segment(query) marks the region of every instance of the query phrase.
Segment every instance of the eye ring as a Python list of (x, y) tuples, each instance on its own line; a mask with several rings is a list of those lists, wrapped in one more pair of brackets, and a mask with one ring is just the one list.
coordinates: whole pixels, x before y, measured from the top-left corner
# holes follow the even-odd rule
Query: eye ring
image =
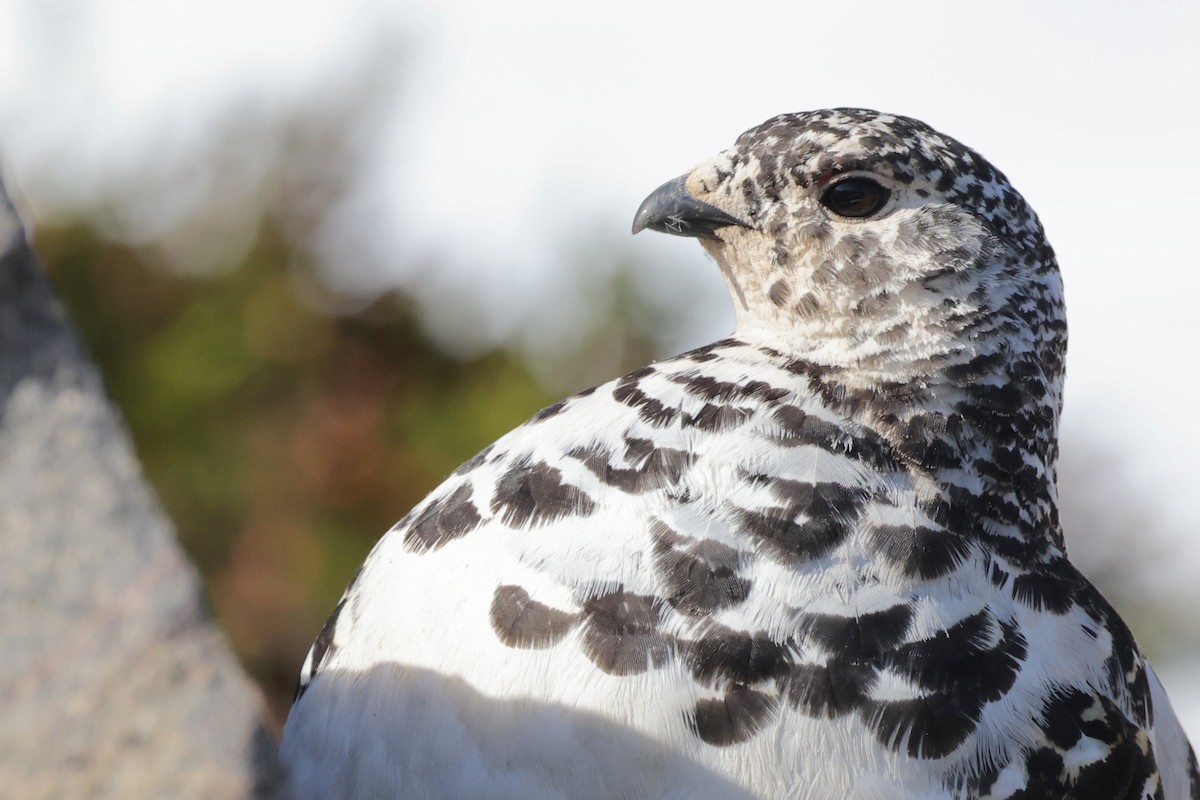
[(890, 190), (871, 177), (859, 175), (846, 178), (833, 184), (824, 190), (820, 198), (821, 204), (827, 209), (840, 217), (852, 219), (864, 219), (873, 216), (886, 206), (891, 197)]

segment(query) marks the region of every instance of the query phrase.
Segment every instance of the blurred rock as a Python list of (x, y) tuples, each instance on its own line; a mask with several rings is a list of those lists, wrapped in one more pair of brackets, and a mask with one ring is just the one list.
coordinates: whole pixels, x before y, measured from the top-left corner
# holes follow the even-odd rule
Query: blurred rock
[(281, 785), (273, 740), (263, 727), (259, 693), (246, 677), (205, 607), (197, 573), (176, 544), (173, 530), (143, 478), (128, 437), (26, 241), (19, 218), (0, 185), (0, 644), (0, 793), (7, 797), (180, 798), (279, 797)]

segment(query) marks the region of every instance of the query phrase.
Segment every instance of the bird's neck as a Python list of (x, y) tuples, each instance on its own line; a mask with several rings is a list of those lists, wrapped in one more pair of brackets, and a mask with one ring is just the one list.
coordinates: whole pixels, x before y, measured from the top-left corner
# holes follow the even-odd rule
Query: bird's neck
[(977, 533), (994, 551), (1012, 562), (1033, 563), (1061, 554), (1063, 546), (1057, 511), (1056, 462), (1061, 380), (1056, 373), (1046, 374), (1043, 355), (1033, 346), (1022, 352), (1008, 342), (1002, 351), (962, 351), (886, 369), (877, 362), (859, 363), (844, 359), (836, 365), (821, 358), (818, 348), (787, 356), (787, 369), (806, 381), (808, 390), (828, 408), (858, 425), (878, 433), (890, 446), (901, 469), (932, 481), (941, 495), (939, 505), (949, 528)]

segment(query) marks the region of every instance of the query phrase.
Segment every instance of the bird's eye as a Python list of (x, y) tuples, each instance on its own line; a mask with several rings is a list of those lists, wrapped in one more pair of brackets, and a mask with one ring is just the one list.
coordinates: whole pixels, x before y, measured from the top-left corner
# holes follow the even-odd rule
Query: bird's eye
[(864, 177), (850, 177), (831, 186), (822, 194), (820, 201), (827, 209), (843, 217), (854, 218), (866, 218), (878, 212), (888, 202), (890, 195), (890, 191), (874, 180)]

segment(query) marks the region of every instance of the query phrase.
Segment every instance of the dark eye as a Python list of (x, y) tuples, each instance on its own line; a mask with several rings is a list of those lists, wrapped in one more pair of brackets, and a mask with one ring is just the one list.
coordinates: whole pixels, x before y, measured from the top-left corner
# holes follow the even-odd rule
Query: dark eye
[(832, 185), (822, 194), (820, 202), (829, 210), (841, 216), (851, 218), (866, 218), (878, 212), (887, 202), (890, 196), (889, 190), (870, 178), (862, 177), (851, 177)]

